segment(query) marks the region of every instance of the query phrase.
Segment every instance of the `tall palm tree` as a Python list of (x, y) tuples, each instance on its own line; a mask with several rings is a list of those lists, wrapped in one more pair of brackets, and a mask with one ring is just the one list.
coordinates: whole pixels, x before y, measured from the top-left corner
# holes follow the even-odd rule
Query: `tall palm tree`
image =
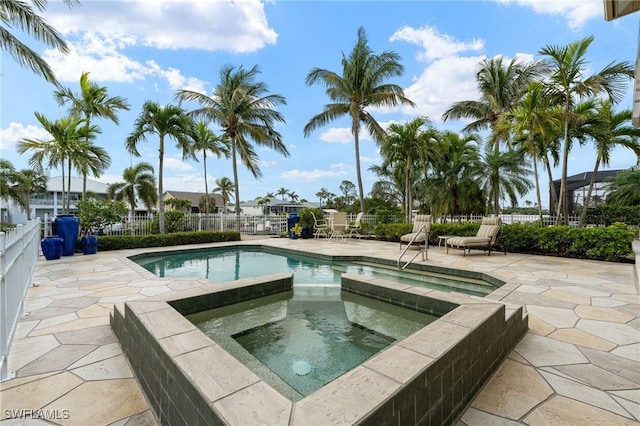
[[(538, 162), (541, 161), (540, 154), (544, 146), (549, 146), (548, 141), (556, 137), (561, 118), (555, 113), (550, 100), (544, 96), (543, 86), (541, 82), (531, 82), (528, 87), (526, 92), (514, 107), (509, 111), (501, 115), (496, 125), (497, 132), (504, 134), (512, 133), (517, 146), (522, 150), (524, 154), (530, 157), (532, 161), (539, 218), (542, 224), (542, 205), (538, 167)], [(546, 151), (541, 154), (546, 156)]]
[(220, 192), (223, 200), (223, 211), (226, 215), (227, 209), (227, 205), (230, 200), (233, 196), (235, 186), (233, 182), (227, 177), (224, 177), (216, 179), (216, 186), (212, 192)]
[(252, 140), (256, 145), (270, 148), (286, 157), (290, 155), (282, 140), (281, 134), (274, 128), (277, 122), (285, 123), (284, 116), (276, 110), (277, 106), (286, 104), (286, 100), (282, 95), (269, 94), (267, 84), (255, 80), (260, 72), (257, 65), (246, 71), (241, 65), (238, 69), (227, 64), (220, 69), (220, 80), (215, 88), (211, 97), (195, 91), (181, 90), (175, 96), (181, 101), (193, 101), (199, 103), (201, 107), (190, 112), (192, 116), (208, 120), (219, 125), (222, 130), (222, 136), (231, 142), (231, 154), (234, 178), (236, 211), (238, 226), (240, 221), (240, 199), (237, 160), (237, 156), (255, 178), (262, 178), (262, 173), (258, 164), (258, 156), (251, 142)]
[(535, 61), (528, 63), (522, 63), (517, 56), (506, 64), (503, 57), (499, 56), (491, 59), (485, 59), (480, 62), (476, 78), (480, 99), (476, 101), (472, 100), (455, 102), (443, 115), (442, 119), (446, 121), (456, 119), (472, 119), (471, 123), (464, 127), (463, 132), (476, 132), (486, 129), (492, 130), (488, 141), (498, 151), (500, 141), (505, 139), (504, 135), (496, 131), (495, 127), (501, 115), (511, 110), (531, 81), (545, 74), (548, 68), (543, 61)]
[(517, 205), (518, 198), (524, 196), (533, 186), (532, 182), (525, 176), (531, 175), (531, 171), (528, 167), (526, 159), (518, 152), (513, 150), (501, 151), (496, 152), (490, 145), (487, 144), (484, 155), (480, 158), (479, 167), (481, 172), (476, 181), (487, 198), (487, 205), (486, 212), (498, 215), (500, 211), (499, 201), (509, 199), (512, 206)]
[[(1, 0), (0, 5), (0, 47), (5, 51), (22, 67), (30, 68), (33, 72), (41, 76), (50, 83), (57, 83), (55, 76), (49, 65), (33, 50), (26, 45), (10, 32), (9, 28), (15, 28), (33, 37), (38, 41), (63, 53), (68, 53), (69, 49), (60, 34), (41, 17), (38, 12), (44, 12), (48, 4), (48, 0), (32, 0), (33, 7), (23, 0)], [(70, 8), (80, 3), (76, 0), (62, 0)]]
[(360, 205), (360, 211), (364, 213), (364, 194), (361, 173), (359, 136), (362, 124), (379, 144), (383, 139), (386, 133), (367, 109), (378, 107), (392, 107), (402, 104), (414, 106), (413, 102), (408, 99), (400, 86), (385, 82), (391, 77), (401, 76), (405, 68), (400, 64), (401, 57), (396, 52), (386, 51), (376, 55), (368, 45), (368, 40), (364, 27), (359, 27), (357, 40), (349, 56), (342, 55), (342, 74), (319, 68), (312, 69), (308, 74), (305, 81), (308, 86), (319, 84), (326, 87), (326, 93), (331, 102), (324, 106), (324, 110), (311, 118), (304, 128), (304, 134), (307, 138), (313, 131), (344, 116), (350, 117), (351, 123), (351, 132), (354, 138), (355, 159)]
[(579, 224), (579, 226), (583, 226), (590, 201), (597, 173), (601, 164), (605, 166), (609, 165), (611, 151), (617, 146), (621, 146), (630, 149), (640, 158), (640, 128), (636, 128), (631, 125), (632, 112), (629, 108), (618, 112), (613, 110), (613, 102), (606, 100), (601, 100), (597, 106), (594, 124), (590, 135), (595, 143), (596, 151), (596, 160), (581, 214)]
[(322, 202), (323, 200), (327, 200), (329, 197), (329, 192), (326, 188), (322, 188), (315, 194), (318, 198), (320, 203), (320, 209), (322, 206)]
[(281, 188), (280, 187), (276, 193), (276, 195), (277, 195), (281, 196), (282, 201), (285, 201), (285, 197), (289, 195), (290, 191), (286, 188), (282, 187)]
[(391, 164), (399, 166), (404, 177), (404, 206), (405, 222), (410, 223), (412, 218), (414, 174), (418, 171), (425, 171), (434, 154), (433, 145), (438, 132), (433, 128), (429, 119), (425, 117), (418, 117), (413, 120), (404, 124), (394, 123), (390, 125), (387, 132), (388, 136), (382, 141), (380, 152), (383, 159), (383, 167)]
[(15, 173), (13, 189), (22, 201), (20, 204), (23, 207), (27, 214), (27, 220), (31, 220), (30, 198), (32, 194), (45, 193), (47, 188), (47, 178), (42, 172), (32, 169), (24, 169)]
[(152, 165), (146, 162), (142, 162), (133, 166), (125, 168), (123, 172), (123, 182), (119, 182), (113, 183), (107, 186), (107, 196), (109, 199), (124, 200), (129, 204), (130, 210), (130, 220), (133, 221), (135, 217), (135, 211), (137, 207), (137, 199), (141, 200), (144, 204), (148, 212), (152, 211), (158, 200), (158, 194), (155, 179), (154, 169)]
[(586, 55), (588, 49), (594, 39), (592, 35), (564, 46), (548, 45), (538, 52), (545, 57), (550, 65), (551, 71), (546, 83), (546, 95), (551, 97), (563, 106), (564, 117), (563, 130), (562, 171), (559, 200), (557, 208), (557, 223), (568, 223), (568, 206), (567, 173), (571, 139), (570, 127), (576, 102), (598, 95), (605, 94), (612, 102), (618, 102), (622, 97), (626, 88), (625, 80), (634, 76), (633, 66), (627, 62), (612, 62), (595, 74), (588, 75), (589, 70)]
[(195, 123), (194, 133), (192, 136), (192, 143), (191, 148), (194, 154), (202, 151), (204, 172), (205, 190), (204, 206), (207, 213), (210, 213), (209, 202), (209, 198), (207, 172), (207, 150), (219, 158), (223, 156), (228, 159), (230, 155), (230, 144), (228, 139), (218, 137), (208, 126), (207, 122), (203, 121), (199, 121)]
[[(49, 168), (61, 167), (62, 185), (62, 197), (63, 211), (68, 213), (69, 209), (70, 170), (72, 162), (71, 158), (79, 147), (80, 143), (85, 137), (84, 119), (72, 115), (53, 121), (48, 119), (40, 113), (36, 112), (35, 115), (40, 124), (49, 134), (52, 138), (47, 140), (26, 138), (19, 141), (16, 146), (18, 153), (23, 154), (29, 151), (33, 151), (28, 164), (37, 170), (42, 171), (45, 165)], [(65, 188), (65, 168), (69, 171), (68, 184)]]
[(134, 124), (134, 130), (127, 138), (125, 145), (128, 151), (135, 156), (140, 156), (137, 146), (140, 141), (145, 141), (150, 133), (158, 136), (159, 140), (158, 193), (159, 208), (158, 209), (160, 234), (165, 235), (165, 209), (163, 195), (163, 168), (165, 145), (165, 138), (170, 137), (174, 139), (177, 146), (182, 150), (184, 159), (192, 155), (189, 143), (189, 138), (193, 133), (193, 122), (180, 107), (173, 105), (162, 106), (152, 101), (147, 101), (143, 104), (142, 111)]
[[(124, 110), (128, 111), (130, 108), (126, 99), (118, 96), (114, 97), (109, 97), (107, 87), (99, 85), (89, 80), (89, 72), (82, 72), (80, 79), (80, 93), (74, 93), (71, 89), (58, 86), (58, 90), (54, 91), (54, 97), (60, 106), (70, 104), (69, 113), (84, 117), (87, 136), (93, 117), (106, 118), (118, 125), (119, 121), (116, 110)], [(87, 171), (84, 167), (81, 171), (83, 179), (82, 199), (86, 196)], [(94, 172), (94, 176), (99, 177), (99, 172), (96, 176)]]

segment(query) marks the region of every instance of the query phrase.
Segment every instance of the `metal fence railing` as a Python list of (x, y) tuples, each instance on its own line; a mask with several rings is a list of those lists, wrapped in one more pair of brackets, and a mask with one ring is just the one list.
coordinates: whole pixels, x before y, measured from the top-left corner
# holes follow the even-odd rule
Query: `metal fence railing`
[(7, 359), (9, 350), (17, 325), (18, 321), (23, 309), (23, 302), (31, 280), (39, 252), (39, 245), (41, 234), (40, 218), (18, 225), (15, 229), (5, 232), (0, 232), (0, 377), (0, 381), (9, 378), (8, 363)]

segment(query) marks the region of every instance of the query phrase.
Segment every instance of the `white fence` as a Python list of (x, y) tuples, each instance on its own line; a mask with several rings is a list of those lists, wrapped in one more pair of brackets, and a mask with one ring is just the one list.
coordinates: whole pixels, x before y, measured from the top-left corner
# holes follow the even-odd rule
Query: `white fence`
[(0, 232), (0, 363), (0, 381), (9, 378), (7, 357), (10, 345), (14, 335), (18, 321), (23, 309), (23, 302), (33, 274), (39, 252), (39, 248), (41, 227), (40, 220), (36, 219), (24, 225), (19, 225), (13, 230), (9, 232)]

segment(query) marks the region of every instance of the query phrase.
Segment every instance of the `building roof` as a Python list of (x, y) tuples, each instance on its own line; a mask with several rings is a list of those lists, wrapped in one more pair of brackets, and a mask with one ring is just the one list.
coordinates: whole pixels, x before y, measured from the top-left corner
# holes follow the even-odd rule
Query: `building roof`
[[(87, 191), (93, 192), (97, 194), (106, 194), (107, 184), (90, 179), (87, 179)], [(62, 192), (62, 176), (56, 176), (54, 177), (47, 177), (47, 192)], [(83, 183), (83, 177), (72, 176), (71, 178), (70, 193), (82, 193)], [(68, 176), (65, 176), (65, 180), (64, 184), (66, 189), (68, 180)]]
[[(593, 172), (584, 172), (567, 177), (567, 186), (568, 190), (572, 190), (586, 186), (588, 186), (592, 178)], [(603, 182), (612, 177), (614, 177), (620, 172), (625, 170), (619, 169), (615, 170), (601, 170), (597, 172), (595, 183)], [(560, 185), (561, 179), (553, 181), (554, 185)]]

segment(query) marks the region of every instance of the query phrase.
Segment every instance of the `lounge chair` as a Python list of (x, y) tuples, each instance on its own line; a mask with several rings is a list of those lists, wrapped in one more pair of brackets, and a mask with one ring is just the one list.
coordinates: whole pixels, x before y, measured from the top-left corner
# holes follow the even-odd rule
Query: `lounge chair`
[(400, 248), (402, 248), (402, 244), (419, 244), (425, 243), (428, 248), (428, 240), (431, 228), (431, 215), (416, 215), (413, 225), (412, 233), (405, 234), (400, 237)]
[[(463, 250), (463, 255), (466, 255), (466, 250), (479, 249), (488, 250), (489, 257), (496, 243), (502, 224), (500, 217), (484, 217), (476, 236), (460, 237), (450, 237), (445, 240), (445, 245), (448, 254), (449, 247), (461, 249)], [(506, 254), (506, 249), (504, 253)]]
[(315, 238), (324, 237), (328, 237), (330, 234), (330, 230), (329, 225), (326, 220), (322, 219), (318, 219), (313, 212), (311, 212), (314, 222), (314, 232), (313, 234)]

